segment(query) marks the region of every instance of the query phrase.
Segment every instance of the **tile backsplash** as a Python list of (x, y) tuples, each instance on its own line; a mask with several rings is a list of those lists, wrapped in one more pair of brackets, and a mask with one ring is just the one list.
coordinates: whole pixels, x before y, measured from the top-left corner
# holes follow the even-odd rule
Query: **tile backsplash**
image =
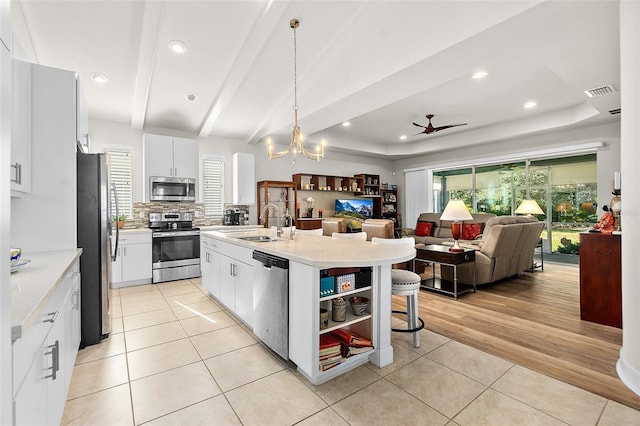
[(222, 225), (222, 218), (205, 218), (204, 213), (204, 205), (200, 203), (164, 202), (155, 202), (143, 203), (139, 202), (133, 204), (133, 215), (125, 221), (124, 229), (139, 228), (144, 228), (148, 227), (149, 217), (149, 212), (155, 212), (190, 211), (194, 212), (194, 216), (193, 225), (197, 227), (216, 225)]

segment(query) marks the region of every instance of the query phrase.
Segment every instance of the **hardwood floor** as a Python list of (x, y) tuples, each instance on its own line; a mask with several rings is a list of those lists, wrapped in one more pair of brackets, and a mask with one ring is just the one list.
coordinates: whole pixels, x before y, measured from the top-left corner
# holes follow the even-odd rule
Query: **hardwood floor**
[[(427, 329), (563, 381), (634, 408), (640, 409), (640, 397), (628, 389), (618, 378), (615, 368), (622, 340), (621, 329), (580, 320), (579, 295), (579, 271), (578, 266), (545, 262), (544, 270), (494, 284), (479, 286), (478, 292), (464, 294), (458, 299), (425, 291), (419, 293), (419, 311)], [(405, 298), (393, 296), (393, 309), (404, 310)]]

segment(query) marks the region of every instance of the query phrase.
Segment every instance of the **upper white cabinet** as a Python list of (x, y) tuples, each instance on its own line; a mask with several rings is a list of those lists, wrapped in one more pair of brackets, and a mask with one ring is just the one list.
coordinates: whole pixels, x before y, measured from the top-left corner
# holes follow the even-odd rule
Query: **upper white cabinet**
[[(78, 92), (77, 77), (75, 72), (35, 64), (31, 64), (31, 151), (30, 162), (31, 191), (13, 199), (11, 205), (11, 234), (12, 244), (33, 251), (41, 251), (71, 249), (77, 248), (77, 198), (76, 137), (79, 114), (77, 106)], [(43, 211), (56, 215), (56, 225), (52, 226), (42, 221)], [(27, 172), (23, 169), (23, 180)]]
[(196, 140), (161, 135), (149, 134), (143, 134), (143, 141), (144, 161), (143, 168), (144, 172), (143, 177), (144, 198), (145, 202), (149, 202), (149, 178), (153, 176), (166, 177), (197, 178), (198, 174), (198, 146)]
[(234, 153), (232, 157), (233, 169), (232, 181), (233, 193), (233, 204), (248, 205), (252, 205), (256, 203), (255, 178), (255, 159), (254, 154), (244, 153)]
[(11, 185), (12, 195), (21, 195), (18, 193), (27, 193), (31, 191), (31, 64), (24, 61), (12, 59), (12, 100), (13, 112), (12, 116), (11, 161)]
[(76, 79), (76, 97), (77, 95), (76, 103), (77, 107), (76, 114), (77, 112), (76, 121), (76, 140), (82, 152), (90, 152), (89, 139), (89, 129), (88, 110), (86, 104), (86, 100), (83, 93), (80, 80)]

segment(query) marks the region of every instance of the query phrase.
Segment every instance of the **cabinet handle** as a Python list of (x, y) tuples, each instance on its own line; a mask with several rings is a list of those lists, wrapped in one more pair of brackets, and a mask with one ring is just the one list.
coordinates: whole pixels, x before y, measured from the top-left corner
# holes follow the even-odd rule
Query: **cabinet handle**
[(177, 178), (178, 174), (177, 168), (174, 168), (174, 176), (176, 176)]
[(57, 317), (58, 313), (58, 311), (54, 312), (52, 312), (47, 314), (47, 316), (50, 317), (46, 319), (42, 322), (47, 322), (54, 323)]
[(52, 365), (50, 369), (52, 371), (50, 375), (45, 376), (45, 378), (52, 378), (52, 380), (57, 380), (57, 373), (59, 370), (59, 342), (57, 339), (55, 343), (56, 344), (48, 346), (51, 350), (44, 355), (52, 355)]
[(75, 297), (75, 301), (73, 305), (73, 309), (79, 310), (79, 290), (75, 290), (72, 294), (73, 297)]
[(15, 179), (11, 179), (11, 182), (18, 184), (20, 184), (22, 183), (21, 174), (21, 164), (16, 162), (15, 164), (11, 164), (11, 168), (14, 168), (15, 170)]
[(123, 256), (124, 256), (128, 255), (126, 253), (126, 246), (124, 246), (122, 247), (123, 251)]
[(173, 169), (171, 166), (170, 169), (169, 176), (173, 176)]

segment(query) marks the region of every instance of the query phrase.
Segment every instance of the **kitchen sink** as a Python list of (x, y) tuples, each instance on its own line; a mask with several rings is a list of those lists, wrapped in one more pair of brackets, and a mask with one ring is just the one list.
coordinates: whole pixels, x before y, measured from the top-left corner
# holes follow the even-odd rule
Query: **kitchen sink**
[(253, 235), (255, 236), (238, 237), (238, 239), (255, 242), (264, 242), (277, 241), (281, 240), (281, 238), (269, 236), (267, 235)]

